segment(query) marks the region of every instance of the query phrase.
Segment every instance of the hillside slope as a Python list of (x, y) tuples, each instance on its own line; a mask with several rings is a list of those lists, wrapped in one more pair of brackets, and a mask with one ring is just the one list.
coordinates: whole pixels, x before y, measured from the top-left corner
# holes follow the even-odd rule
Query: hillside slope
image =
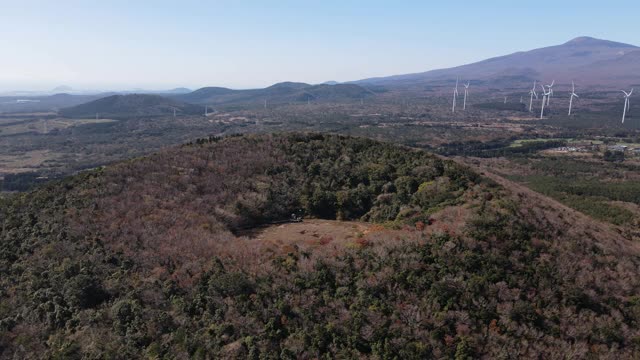
[(63, 116), (71, 118), (93, 117), (97, 114), (104, 118), (143, 117), (169, 115), (173, 115), (175, 109), (176, 113), (182, 115), (195, 115), (204, 113), (204, 108), (199, 106), (185, 103), (157, 95), (141, 94), (132, 94), (128, 95), (114, 95), (102, 98), (72, 107), (61, 109), (59, 113)]
[[(570, 228), (572, 219), (519, 191), (506, 189), (460, 165), (417, 151), (364, 139), (318, 134), (289, 134), (208, 139), (78, 176), (0, 201), (0, 291), (0, 358), (23, 358), (30, 354), (62, 358), (127, 358), (150, 357), (209, 358), (578, 358), (637, 358), (640, 352), (639, 248), (605, 228)], [(313, 247), (297, 243), (277, 249), (241, 234), (248, 228), (283, 219), (301, 211), (309, 217), (373, 222), (376, 229), (348, 239), (318, 238)]]

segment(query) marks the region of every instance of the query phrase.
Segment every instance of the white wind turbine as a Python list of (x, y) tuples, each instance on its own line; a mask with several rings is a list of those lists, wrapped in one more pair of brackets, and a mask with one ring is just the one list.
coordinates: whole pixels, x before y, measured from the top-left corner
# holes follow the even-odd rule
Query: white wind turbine
[(535, 96), (536, 100), (538, 99), (538, 96), (535, 90), (536, 86), (536, 81), (534, 81), (534, 83), (533, 87), (530, 91), (530, 96), (531, 94), (530, 101), (529, 112), (532, 112), (532, 104), (534, 96)]
[(568, 115), (571, 116), (572, 109), (572, 105), (573, 99), (574, 97), (579, 98), (579, 97), (575, 92), (575, 85), (573, 81), (572, 82), (572, 91), (570, 95), (570, 99), (569, 110)]
[(630, 104), (629, 99), (633, 92), (633, 87), (629, 93), (628, 93), (623, 90), (620, 90), (624, 93), (625, 97), (624, 111), (623, 112), (622, 123), (624, 123), (626, 116), (627, 112), (630, 108)]
[(467, 83), (468, 84), (463, 84), (464, 88), (464, 97), (463, 106), (463, 110), (466, 110), (466, 106), (468, 91), (470, 84), (469, 80)]
[(541, 111), (540, 119), (542, 119), (544, 115), (544, 112), (545, 104), (548, 103), (548, 97), (550, 96), (551, 92), (551, 90), (545, 90), (545, 86), (541, 85), (543, 92), (542, 110)]
[(553, 95), (553, 88), (555, 81), (554, 79), (550, 85), (546, 85), (546, 88), (547, 86), (549, 90), (548, 93), (549, 93), (547, 97), (547, 106), (551, 105), (550, 104), (550, 99)]
[(453, 97), (453, 103), (452, 112), (456, 113), (455, 112), (456, 102), (458, 94), (458, 86), (459, 78), (457, 78), (456, 82), (456, 86), (454, 90)]

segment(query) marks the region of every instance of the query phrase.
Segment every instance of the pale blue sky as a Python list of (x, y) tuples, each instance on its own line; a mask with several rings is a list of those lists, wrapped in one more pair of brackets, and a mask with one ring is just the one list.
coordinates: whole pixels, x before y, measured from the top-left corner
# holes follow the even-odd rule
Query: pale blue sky
[(563, 43), (575, 37), (584, 35), (640, 45), (640, 1), (556, 1), (538, 0), (506, 1), (350, 1), (346, 0), (286, 1), (107, 0), (103, 1), (41, 0), (0, 0), (0, 90), (17, 89), (45, 89), (64, 84), (80, 89), (168, 88), (182, 86), (193, 88), (210, 85), (238, 88), (262, 87), (281, 81), (323, 82), (328, 80), (347, 81), (370, 77), (417, 72), (458, 65), (512, 52)]

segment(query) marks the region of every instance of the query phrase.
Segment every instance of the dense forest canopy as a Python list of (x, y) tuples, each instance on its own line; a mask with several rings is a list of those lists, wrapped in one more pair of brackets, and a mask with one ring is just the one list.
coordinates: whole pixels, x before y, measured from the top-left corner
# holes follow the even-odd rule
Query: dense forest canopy
[[(419, 151), (360, 138), (314, 134), (282, 134), (206, 139), (141, 158), (90, 171), (0, 200), (0, 358), (249, 358), (253, 359), (340, 358), (466, 358), (568, 357), (637, 358), (640, 354), (640, 307), (637, 246), (582, 229), (571, 229), (570, 219), (539, 204), (523, 204), (525, 195), (512, 193), (461, 165)], [(305, 217), (378, 223), (381, 231), (363, 235), (342, 247), (327, 243), (321, 251), (295, 244), (277, 252), (242, 234), (243, 230), (289, 218), (292, 213), (303, 213)], [(448, 223), (441, 213), (460, 214)]]

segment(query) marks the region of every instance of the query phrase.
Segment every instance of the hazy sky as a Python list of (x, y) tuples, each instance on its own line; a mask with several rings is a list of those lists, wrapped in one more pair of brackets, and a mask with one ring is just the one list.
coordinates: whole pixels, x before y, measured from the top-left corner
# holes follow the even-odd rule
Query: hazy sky
[(417, 72), (458, 65), (512, 52), (563, 43), (575, 37), (584, 35), (640, 45), (640, 1), (549, 1), (543, 0), (501, 1), (402, 1), (350, 0), (285, 1), (107, 0), (103, 1), (39, 0), (0, 0), (0, 90), (19, 89), (47, 89), (60, 85), (68, 85), (80, 89), (169, 88), (183, 86), (194, 88), (210, 85), (238, 88), (260, 87), (283, 81), (322, 82), (330, 80), (345, 81), (370, 77)]

